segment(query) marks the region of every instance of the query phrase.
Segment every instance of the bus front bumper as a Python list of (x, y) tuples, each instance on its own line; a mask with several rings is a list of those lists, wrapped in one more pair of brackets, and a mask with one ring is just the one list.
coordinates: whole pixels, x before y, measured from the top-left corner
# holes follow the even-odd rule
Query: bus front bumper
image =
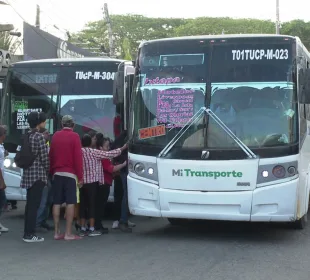
[(224, 192), (179, 191), (159, 188), (159, 186), (143, 181), (128, 176), (128, 200), (130, 212), (134, 215), (156, 217), (215, 220), (242, 221), (265, 222), (290, 222), (296, 220), (296, 209), (298, 179), (283, 183), (277, 184), (255, 189), (254, 191)]

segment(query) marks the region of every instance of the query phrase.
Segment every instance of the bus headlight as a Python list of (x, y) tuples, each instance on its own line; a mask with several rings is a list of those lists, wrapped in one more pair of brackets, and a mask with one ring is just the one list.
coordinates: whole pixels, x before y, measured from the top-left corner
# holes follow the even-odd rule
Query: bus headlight
[(271, 163), (259, 165), (258, 170), (257, 183), (257, 187), (264, 187), (268, 185), (273, 184), (277, 181), (286, 179), (291, 180), (298, 176), (298, 163), (297, 161), (293, 161), (287, 162), (283, 161), (285, 162), (281, 162)]
[(144, 173), (145, 171), (145, 166), (141, 163), (140, 162), (136, 164), (134, 168), (135, 172), (138, 174)]
[(294, 166), (290, 166), (287, 170), (290, 176), (294, 176), (297, 172), (296, 168)]
[(284, 167), (280, 165), (278, 165), (274, 167), (272, 171), (273, 175), (278, 178), (284, 178), (286, 174), (286, 171)]
[(13, 160), (13, 159), (6, 158), (4, 161), (4, 165), (5, 171), (10, 172), (12, 172), (20, 174), (21, 170), (20, 168), (16, 166), (16, 164)]
[(7, 158), (4, 160), (4, 167), (7, 168), (8, 168), (13, 164), (11, 160)]
[(158, 175), (157, 166), (156, 162), (140, 161), (142, 160), (137, 161), (130, 159), (128, 163), (128, 167), (129, 175), (137, 179), (143, 180), (143, 178), (152, 182), (153, 183), (158, 184)]

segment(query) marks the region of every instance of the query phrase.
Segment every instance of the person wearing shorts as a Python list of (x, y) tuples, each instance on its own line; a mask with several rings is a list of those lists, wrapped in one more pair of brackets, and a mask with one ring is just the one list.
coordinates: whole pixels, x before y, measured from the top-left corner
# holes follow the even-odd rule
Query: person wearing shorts
[[(75, 213), (75, 206), (78, 202), (78, 198), (77, 185), (81, 186), (83, 182), (83, 163), (80, 137), (77, 133), (73, 132), (74, 124), (73, 117), (67, 115), (62, 118), (62, 123), (63, 129), (55, 133), (52, 139), (50, 147), (50, 154), (49, 152), (51, 168), (50, 172), (53, 177), (52, 185), (53, 199), (53, 215), (55, 228), (54, 239), (57, 240), (63, 239), (68, 240), (77, 240), (82, 239), (78, 236), (72, 234), (72, 224)], [(60, 208), (64, 202), (66, 205), (66, 229), (64, 234), (61, 234), (59, 225), (60, 217)]]
[[(81, 227), (80, 236), (85, 236), (87, 235), (92, 237), (102, 235), (102, 232), (95, 230), (96, 206), (96, 197), (99, 183), (102, 166), (101, 160), (106, 159), (117, 157), (121, 154), (123, 150), (127, 149), (127, 145), (124, 145), (122, 148), (110, 151), (104, 151), (91, 148), (92, 142), (92, 138), (89, 134), (85, 134), (82, 139), (82, 143), (83, 167), (83, 186), (80, 191), (81, 191), (80, 211), (81, 223)], [(86, 228), (86, 221), (88, 217), (90, 226), (88, 234)]]

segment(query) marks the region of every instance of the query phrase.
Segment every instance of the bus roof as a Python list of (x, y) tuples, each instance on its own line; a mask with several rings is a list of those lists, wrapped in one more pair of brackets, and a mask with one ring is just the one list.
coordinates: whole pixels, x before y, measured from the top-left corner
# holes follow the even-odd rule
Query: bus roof
[(17, 62), (12, 64), (12, 66), (26, 66), (29, 64), (39, 64), (37, 65), (56, 63), (72, 63), (77, 64), (92, 63), (109, 62), (113, 62), (117, 63), (118, 62), (120, 63), (126, 60), (115, 59), (113, 58), (109, 58), (89, 57), (85, 57), (83, 58), (61, 58), (47, 59), (33, 60), (23, 61)]
[(287, 38), (296, 39), (296, 37), (288, 35), (265, 34), (264, 34), (223, 34), (219, 35), (206, 35), (186, 36), (180, 37), (166, 38), (147, 41), (141, 43), (140, 47), (147, 43), (151, 43), (162, 42), (166, 41), (166, 42), (170, 41), (191, 40), (202, 40), (223, 39), (236, 39), (241, 38), (239, 39), (246, 38)]

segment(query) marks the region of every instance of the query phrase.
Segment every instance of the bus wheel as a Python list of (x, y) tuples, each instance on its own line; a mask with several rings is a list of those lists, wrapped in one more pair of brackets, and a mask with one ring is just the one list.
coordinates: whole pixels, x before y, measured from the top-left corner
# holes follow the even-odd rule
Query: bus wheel
[(175, 218), (168, 218), (169, 223), (174, 226), (181, 226), (186, 224), (187, 220), (183, 219)]
[(301, 230), (305, 228), (307, 223), (307, 214), (305, 214), (302, 218), (294, 222), (294, 228), (297, 229)]

